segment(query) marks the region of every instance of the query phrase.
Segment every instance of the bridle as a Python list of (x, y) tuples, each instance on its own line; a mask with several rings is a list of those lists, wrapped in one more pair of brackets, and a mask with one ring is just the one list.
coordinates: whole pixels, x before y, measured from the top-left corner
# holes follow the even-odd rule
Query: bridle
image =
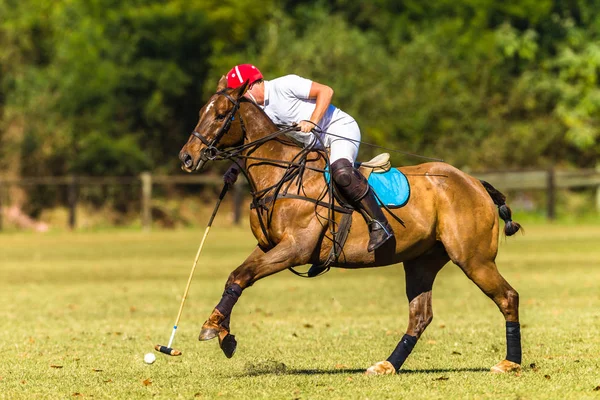
[[(220, 151), (216, 147), (224, 135), (229, 131), (231, 124), (239, 110), (240, 106), (240, 101), (236, 101), (233, 97), (226, 93), (225, 89), (215, 93), (218, 95), (223, 95), (233, 104), (233, 108), (229, 112), (226, 117), (223, 125), (211, 141), (207, 139), (200, 133), (196, 130), (192, 131), (192, 135), (199, 139), (206, 147), (200, 152), (200, 159), (204, 162), (216, 159)], [(245, 128), (241, 114), (239, 116), (243, 134), (245, 135)], [(199, 163), (200, 166), (202, 163)]]
[[(242, 97), (238, 100), (235, 99), (224, 89), (215, 93), (217, 95), (223, 95), (233, 104), (233, 108), (227, 113), (225, 121), (212, 140), (209, 140), (196, 130), (192, 131), (193, 136), (202, 142), (206, 146), (200, 151), (199, 160), (196, 170), (198, 170), (205, 162), (209, 161), (240, 158), (253, 159), (260, 161), (271, 162), (291, 166), (296, 163), (288, 161), (261, 158), (241, 154), (245, 151), (252, 151), (267, 142), (290, 132), (299, 130), (296, 124), (289, 126), (280, 126), (280, 129), (256, 140), (226, 149), (218, 149), (217, 146), (224, 135), (228, 133), (232, 123), (235, 119), (236, 115), (239, 117), (243, 139), (247, 140), (247, 132), (240, 108), (242, 102), (246, 101), (257, 106), (257, 104)], [(315, 169), (323, 172), (323, 170), (317, 168)]]

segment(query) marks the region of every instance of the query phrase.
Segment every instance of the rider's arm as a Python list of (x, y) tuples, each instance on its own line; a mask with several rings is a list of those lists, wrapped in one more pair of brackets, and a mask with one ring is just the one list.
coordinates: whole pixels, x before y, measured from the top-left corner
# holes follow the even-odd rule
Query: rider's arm
[(300, 121), (298, 124), (302, 132), (310, 132), (323, 117), (331, 102), (334, 92), (331, 87), (313, 81), (308, 96), (309, 99), (315, 99), (316, 103), (315, 108), (310, 118), (310, 122), (306, 121)]

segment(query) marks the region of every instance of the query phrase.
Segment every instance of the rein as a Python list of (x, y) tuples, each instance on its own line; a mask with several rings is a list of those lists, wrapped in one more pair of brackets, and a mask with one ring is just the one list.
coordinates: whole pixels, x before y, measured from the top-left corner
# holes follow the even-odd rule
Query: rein
[[(323, 201), (328, 192), (333, 193), (331, 179), (327, 189), (316, 199), (301, 194), (302, 184), (302, 178), (306, 169), (325, 173), (326, 169), (312, 167), (307, 165), (307, 158), (311, 151), (316, 150), (326, 161), (327, 166), (329, 166), (329, 158), (325, 151), (317, 150), (315, 145), (304, 148), (290, 161), (273, 159), (251, 156), (251, 153), (268, 141), (280, 139), (281, 135), (298, 130), (298, 126), (285, 126), (259, 139), (238, 146), (223, 150), (217, 148), (221, 139), (229, 130), (232, 122), (238, 113), (244, 139), (247, 139), (246, 129), (242, 116), (239, 112), (241, 101), (237, 101), (223, 90), (216, 93), (224, 96), (234, 105), (225, 118), (225, 122), (211, 141), (195, 130), (191, 133), (206, 146), (201, 152), (200, 159), (205, 162), (209, 160), (222, 160), (229, 159), (236, 163), (244, 174), (251, 187), (252, 202), (251, 207), (257, 211), (262, 232), (272, 247), (276, 246), (268, 233), (268, 228), (272, 220), (274, 207), (268, 207), (279, 198), (291, 198), (307, 200), (314, 203), (316, 214), (335, 225), (333, 212), (353, 213), (352, 209), (335, 205), (333, 195), (328, 202)], [(281, 168), (286, 168), (284, 175), (279, 182), (269, 187), (258, 190), (244, 168), (240, 166), (238, 159), (247, 159), (259, 161)], [(329, 211), (327, 217), (320, 216), (317, 210), (318, 206), (326, 207)], [(297, 182), (298, 194), (287, 193), (293, 182)], [(335, 231), (331, 230), (332, 235), (335, 243)]]

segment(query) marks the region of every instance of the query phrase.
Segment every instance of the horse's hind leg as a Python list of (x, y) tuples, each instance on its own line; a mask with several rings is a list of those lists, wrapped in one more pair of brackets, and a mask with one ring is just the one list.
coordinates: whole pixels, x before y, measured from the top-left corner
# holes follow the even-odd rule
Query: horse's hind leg
[(372, 366), (365, 372), (369, 375), (378, 375), (393, 374), (398, 371), (411, 352), (420, 337), (433, 318), (432, 303), (432, 288), (436, 275), (449, 260), (449, 258), (442, 245), (438, 243), (430, 252), (415, 259), (404, 263), (406, 282), (406, 292), (409, 303), (409, 321), (407, 330), (395, 349), (386, 361), (379, 362)]
[(518, 371), (520, 367), (522, 355), (521, 350), (521, 342), (519, 318), (518, 312), (519, 304), (519, 295), (500, 274), (493, 259), (481, 259), (481, 257), (474, 256), (464, 263), (458, 263), (468, 277), (489, 297), (493, 300), (500, 310), (505, 318), (506, 324), (507, 354), (505, 359), (490, 369), (491, 371), (501, 373), (505, 372)]

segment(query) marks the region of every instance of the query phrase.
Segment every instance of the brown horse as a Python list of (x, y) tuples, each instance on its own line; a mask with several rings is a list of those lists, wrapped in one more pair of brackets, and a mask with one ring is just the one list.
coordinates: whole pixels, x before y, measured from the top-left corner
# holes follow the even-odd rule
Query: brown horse
[[(388, 359), (377, 363), (367, 369), (367, 374), (389, 374), (397, 372), (432, 319), (432, 288), (436, 275), (449, 260), (455, 263), (498, 306), (506, 321), (507, 357), (492, 368), (493, 373), (519, 370), (521, 361), (521, 348), (518, 309), (518, 294), (499, 273), (495, 263), (498, 247), (499, 225), (497, 211), (505, 221), (505, 234), (512, 235), (521, 227), (511, 220), (510, 209), (506, 206), (503, 195), (488, 184), (480, 181), (445, 163), (434, 162), (399, 168), (408, 177), (411, 187), (411, 198), (405, 207), (391, 211), (400, 219), (389, 218), (396, 236), (374, 252), (367, 252), (368, 228), (359, 213), (352, 214), (352, 227), (343, 248), (343, 256), (332, 263), (333, 267), (364, 268), (389, 265), (403, 262), (406, 276), (406, 291), (409, 303), (409, 321), (406, 333)], [(258, 242), (257, 246), (245, 261), (230, 274), (221, 300), (202, 327), (199, 340), (207, 340), (217, 337), (226, 357), (232, 357), (236, 347), (236, 341), (229, 331), (231, 312), (242, 291), (260, 279), (295, 266), (310, 264), (321, 265), (328, 259), (332, 245), (330, 229), (333, 223), (315, 215), (328, 215), (327, 204), (331, 199), (322, 170), (327, 166), (323, 153), (311, 152), (301, 172), (302, 179), (285, 179), (291, 168), (298, 167), (298, 156), (303, 150), (291, 142), (273, 134), (279, 129), (258, 106), (244, 97), (247, 84), (237, 89), (228, 89), (222, 77), (215, 94), (200, 111), (198, 124), (179, 154), (183, 169), (190, 172), (200, 169), (209, 160), (236, 156), (245, 160), (243, 168), (255, 199), (250, 216), (251, 228)], [(299, 193), (314, 200), (310, 201), (299, 196), (283, 197), (272, 195), (282, 182), (287, 180), (287, 193)], [(337, 222), (341, 213), (333, 213)]]

